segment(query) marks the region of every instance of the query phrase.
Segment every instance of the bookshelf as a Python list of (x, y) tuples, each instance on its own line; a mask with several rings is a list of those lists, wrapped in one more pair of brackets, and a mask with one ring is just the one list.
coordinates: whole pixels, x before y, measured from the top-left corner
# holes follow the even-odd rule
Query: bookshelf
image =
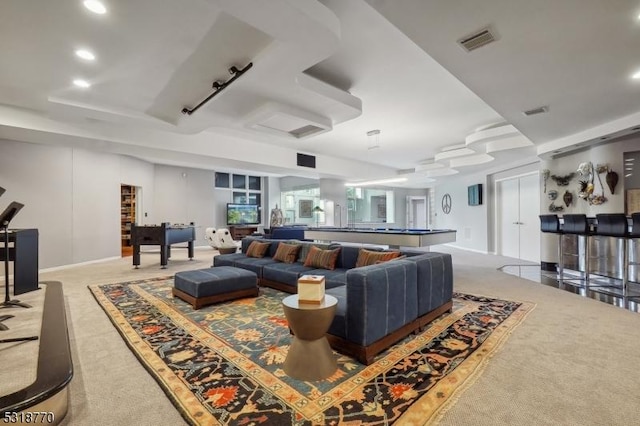
[(131, 256), (133, 252), (133, 247), (131, 241), (131, 226), (136, 220), (136, 186), (121, 184), (121, 239), (122, 257)]

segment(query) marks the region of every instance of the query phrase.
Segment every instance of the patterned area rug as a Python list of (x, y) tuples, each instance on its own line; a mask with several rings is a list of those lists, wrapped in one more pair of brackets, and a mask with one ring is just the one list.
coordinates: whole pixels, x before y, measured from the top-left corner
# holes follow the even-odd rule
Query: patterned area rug
[(438, 418), (457, 393), (469, 385), (510, 333), (533, 308), (533, 304), (499, 300), (455, 293), (453, 313), (440, 316), (425, 332), (410, 336), (377, 357), (372, 365), (364, 366), (349, 357), (338, 354), (338, 370), (328, 380), (305, 382), (289, 378), (282, 369), (291, 338), (280, 302), (286, 294), (267, 288), (261, 288), (260, 296), (211, 306), (195, 311), (188, 304), (171, 296), (172, 277), (88, 287), (131, 349), (160, 385), (188, 422), (195, 425), (235, 424), (240, 425), (309, 425), (313, 424), (344, 425), (428, 424)]

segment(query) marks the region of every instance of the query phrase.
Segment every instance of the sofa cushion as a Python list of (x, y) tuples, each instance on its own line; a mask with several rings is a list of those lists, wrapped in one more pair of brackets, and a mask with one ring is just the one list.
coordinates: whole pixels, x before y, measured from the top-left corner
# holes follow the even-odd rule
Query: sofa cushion
[(214, 256), (213, 261), (213, 267), (224, 266), (234, 266), (236, 260), (247, 258), (243, 253), (234, 253), (232, 254), (227, 254)]
[(343, 245), (337, 262), (336, 267), (339, 268), (349, 269), (354, 268), (357, 260), (360, 247), (355, 246)]
[(367, 250), (365, 249), (360, 249), (359, 252), (355, 267), (361, 267), (387, 261), (400, 256), (400, 251), (382, 251), (380, 252)]
[(327, 290), (325, 293), (326, 294), (336, 297), (337, 301), (336, 311), (331, 325), (327, 333), (346, 339), (346, 317), (347, 303), (346, 286), (339, 286)]
[(246, 252), (246, 257), (260, 258), (264, 257), (268, 250), (271, 244), (270, 242), (265, 242), (253, 241), (249, 246)]
[(328, 244), (320, 243), (300, 242), (301, 246), (301, 248), (298, 255), (298, 259), (297, 261), (301, 263), (304, 263), (311, 248), (312, 247), (316, 247), (322, 249), (328, 249), (330, 245)]
[(300, 244), (288, 244), (281, 241), (278, 245), (276, 252), (273, 257), (273, 261), (274, 260), (286, 263), (293, 263), (297, 260), (297, 256), (300, 249)]
[(275, 262), (271, 264), (265, 265), (262, 271), (262, 278), (266, 280), (282, 283), (294, 287), (292, 288), (297, 288), (297, 280), (299, 276), (307, 274), (315, 268), (306, 267), (299, 263), (290, 264), (278, 262)]
[(345, 286), (347, 282), (346, 273), (349, 269), (341, 268), (337, 268), (333, 270), (319, 269), (310, 270), (307, 274), (312, 275), (321, 275), (325, 277), (325, 288), (327, 289), (336, 287), (341, 286)]
[(340, 248), (323, 250), (313, 246), (310, 250), (304, 263), (304, 266), (323, 269), (331, 270), (335, 269), (336, 262), (341, 249)]
[(262, 278), (263, 274), (263, 267), (270, 264), (278, 263), (269, 257), (257, 258), (248, 257), (244, 257), (235, 261), (233, 266), (254, 272), (258, 277), (258, 278)]

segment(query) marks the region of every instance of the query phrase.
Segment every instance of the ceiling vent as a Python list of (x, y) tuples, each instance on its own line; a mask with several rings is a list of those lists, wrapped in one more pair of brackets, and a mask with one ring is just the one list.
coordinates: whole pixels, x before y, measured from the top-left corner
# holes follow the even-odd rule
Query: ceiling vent
[(532, 109), (526, 111), (522, 111), (525, 116), (530, 116), (534, 115), (548, 112), (548, 107), (544, 106), (542, 107), (540, 107)]
[(497, 40), (493, 33), (491, 32), (489, 28), (485, 28), (476, 33), (467, 36), (457, 41), (466, 51), (470, 52)]
[(291, 138), (302, 139), (328, 131), (332, 129), (331, 122), (328, 118), (316, 115), (310, 112), (298, 109), (293, 107), (270, 102), (250, 113), (246, 118), (245, 126), (251, 129), (272, 134)]

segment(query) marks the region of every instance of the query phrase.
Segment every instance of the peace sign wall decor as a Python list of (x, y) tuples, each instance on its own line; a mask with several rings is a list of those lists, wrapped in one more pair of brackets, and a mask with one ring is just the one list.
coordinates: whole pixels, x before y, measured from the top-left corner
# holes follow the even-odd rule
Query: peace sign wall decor
[(452, 199), (450, 195), (451, 194), (446, 193), (442, 198), (441, 206), (443, 211), (445, 214), (449, 214), (451, 211), (452, 203)]

